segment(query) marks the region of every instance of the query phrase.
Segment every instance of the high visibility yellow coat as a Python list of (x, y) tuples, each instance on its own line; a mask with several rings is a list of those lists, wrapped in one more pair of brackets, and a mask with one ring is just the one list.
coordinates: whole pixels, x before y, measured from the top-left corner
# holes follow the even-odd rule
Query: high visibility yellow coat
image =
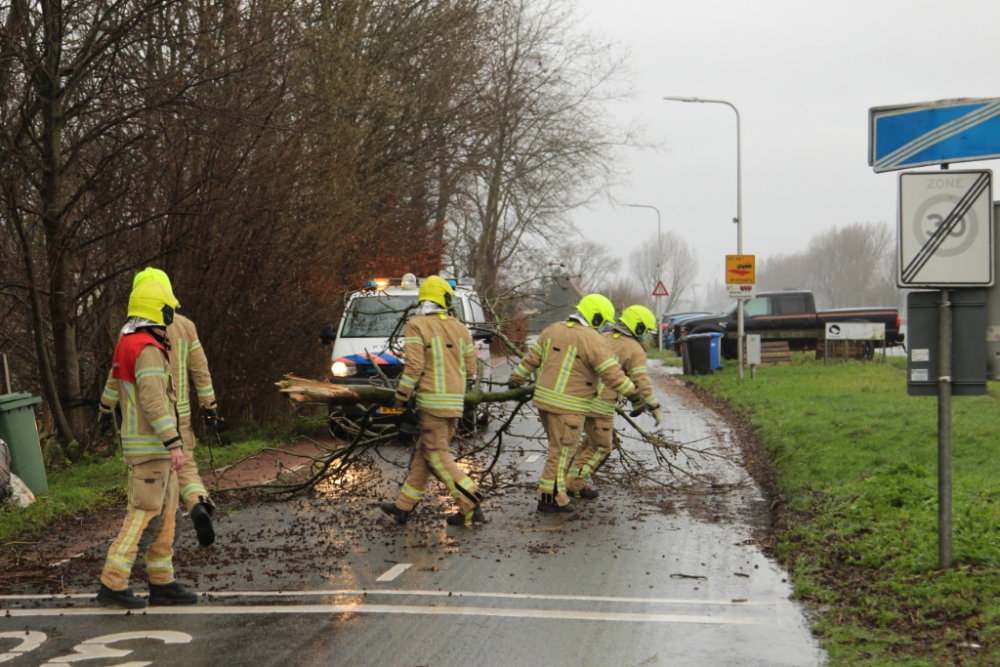
[[(651, 410), (659, 408), (648, 374), (647, 358), (643, 346), (633, 336), (617, 331), (612, 331), (601, 334), (612, 353), (624, 371), (633, 382)], [(593, 401), (588, 417), (614, 417), (619, 395), (612, 388), (605, 385), (602, 380), (598, 387), (598, 395)]]
[(474, 377), (477, 363), (473, 341), (466, 325), (442, 312), (413, 317), (406, 325), (404, 346), (405, 364), (395, 397), (402, 402), (408, 401), (415, 390), (417, 408), (430, 415), (444, 418), (461, 417), (464, 409), (464, 398), (467, 379)]
[(623, 395), (634, 394), (636, 386), (625, 374), (602, 336), (592, 328), (575, 321), (556, 322), (544, 329), (515, 370), (514, 375), (525, 381), (535, 372), (536, 376), (533, 405), (539, 409), (558, 414), (589, 413), (600, 383)]

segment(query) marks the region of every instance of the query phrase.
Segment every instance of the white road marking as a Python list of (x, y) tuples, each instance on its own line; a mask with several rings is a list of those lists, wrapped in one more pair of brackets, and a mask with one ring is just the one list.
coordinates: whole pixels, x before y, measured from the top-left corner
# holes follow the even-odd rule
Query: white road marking
[(385, 582), (392, 581), (413, 565), (409, 563), (401, 563), (395, 565), (376, 579), (376, 582)]
[[(660, 623), (680, 623), (726, 625), (763, 625), (774, 624), (771, 620), (747, 617), (726, 616), (603, 612), (584, 610), (554, 610), (468, 607), (462, 606), (431, 606), (356, 604), (352, 605), (219, 606), (152, 607), (132, 614), (161, 615), (215, 615), (340, 614), (379, 614), (485, 616), (512, 618), (525, 618)], [(96, 607), (92, 608), (7, 610), (11, 617), (95, 616), (125, 616), (125, 610)]]
[[(594, 602), (678, 605), (747, 606), (775, 606), (778, 602), (759, 602), (751, 601), (735, 603), (730, 600), (590, 596), (580, 595), (508, 593), (493, 592), (409, 590), (401, 589), (331, 589), (327, 590), (293, 591), (233, 591), (199, 592), (200, 596), (216, 598), (253, 597), (270, 597), (281, 598), (322, 596), (326, 597), (379, 595), (396, 596), (457, 597)], [(12, 595), (0, 596), (0, 600), (47, 600), (55, 602), (68, 599), (94, 599), (97, 593), (90, 594), (48, 595)]]
[(525, 460), (525, 463), (532, 463), (536, 461), (540, 458), (540, 455), (536, 454), (528, 456)]

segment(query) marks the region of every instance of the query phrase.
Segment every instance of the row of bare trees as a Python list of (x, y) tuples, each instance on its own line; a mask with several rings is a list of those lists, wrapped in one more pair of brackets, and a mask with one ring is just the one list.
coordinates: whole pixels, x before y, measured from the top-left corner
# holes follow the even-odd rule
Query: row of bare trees
[(760, 291), (791, 289), (808, 289), (814, 291), (819, 308), (838, 308), (875, 305), (894, 306), (899, 298), (895, 280), (894, 234), (888, 223), (859, 222), (828, 230), (813, 237), (803, 252), (773, 256), (761, 263), (757, 273), (757, 286)]
[(234, 421), (265, 418), (280, 407), (269, 384), (286, 371), (316, 376), (326, 366), (314, 340), (317, 327), (339, 316), (343, 292), (369, 276), (436, 272), (444, 256), (492, 290), (530, 241), (565, 223), (565, 210), (589, 197), (615, 176), (615, 150), (631, 137), (607, 122), (601, 104), (620, 93), (621, 62), (605, 46), (572, 31), (569, 3), (544, 0), (0, 0), (0, 350), (11, 356), (16, 387), (43, 393), (48, 426), (62, 443), (87, 442), (93, 414), (85, 410), (100, 394), (135, 271), (151, 264), (169, 271), (184, 312), (194, 318), (210, 358), (223, 410)]
[(697, 257), (683, 236), (669, 229), (665, 234), (652, 236), (631, 253), (624, 265), (621, 259), (613, 256), (607, 247), (591, 240), (570, 241), (557, 247), (554, 254), (559, 258), (558, 264), (565, 274), (578, 277), (577, 283), (583, 292), (598, 292), (608, 296), (619, 310), (635, 304), (645, 305), (652, 308), (656, 302), (652, 292), (658, 281), (662, 280), (669, 294), (661, 304), (664, 313), (669, 313), (690, 291), (698, 272)]

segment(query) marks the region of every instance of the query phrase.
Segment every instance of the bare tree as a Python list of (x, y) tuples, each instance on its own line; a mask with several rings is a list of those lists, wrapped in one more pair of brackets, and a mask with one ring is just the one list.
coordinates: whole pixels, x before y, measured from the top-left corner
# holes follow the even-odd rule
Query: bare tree
[(634, 278), (627, 276), (616, 276), (611, 278), (596, 290), (610, 299), (619, 313), (632, 305), (649, 305), (649, 297), (646, 290)]
[(614, 275), (619, 271), (621, 264), (620, 258), (613, 257), (607, 247), (595, 241), (584, 239), (577, 241), (571, 241), (558, 245), (554, 250), (554, 261), (558, 262), (566, 274), (577, 277), (577, 283), (584, 292), (599, 292), (601, 287), (609, 283)]
[[(652, 292), (661, 276), (669, 294), (663, 307), (665, 312), (670, 312), (676, 303), (695, 280), (698, 269), (697, 259), (687, 243), (680, 235), (671, 229), (661, 235), (653, 235), (651, 239), (630, 254), (628, 265), (632, 274), (648, 295), (644, 302), (648, 305), (653, 304)], [(658, 264), (660, 268), (659, 276), (657, 270)]]
[(763, 262), (758, 273), (758, 288), (762, 290), (807, 289), (814, 291), (819, 308), (834, 308), (895, 304), (898, 292), (895, 284), (893, 234), (887, 223), (864, 223), (860, 222), (822, 232), (811, 239), (805, 251), (774, 256)]
[(479, 129), (468, 148), (468, 160), (452, 217), (452, 262), (479, 280), (480, 289), (490, 296), (517, 255), (527, 245), (543, 247), (563, 240), (571, 233), (567, 212), (587, 202), (619, 177), (618, 149), (633, 142), (633, 128), (619, 128), (611, 118), (606, 104), (627, 94), (625, 58), (616, 56), (608, 45), (580, 31), (569, 0), (499, 0), (488, 9), (482, 45), (484, 61), (478, 81), (477, 120)]
[(812, 269), (809, 254), (805, 252), (782, 254), (769, 257), (760, 263), (757, 273), (757, 291), (777, 291), (793, 289), (810, 289), (813, 282), (811, 273)]

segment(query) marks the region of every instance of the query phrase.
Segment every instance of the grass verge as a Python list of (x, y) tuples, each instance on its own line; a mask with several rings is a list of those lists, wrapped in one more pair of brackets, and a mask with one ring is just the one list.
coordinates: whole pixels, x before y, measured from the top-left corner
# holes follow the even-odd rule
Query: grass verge
[(735, 365), (727, 365), (721, 373), (693, 380), (744, 415), (771, 457), (777, 485), (787, 505), (787, 526), (776, 542), (775, 553), (794, 575), (796, 597), (811, 603), (818, 613), (813, 629), (829, 651), (831, 665), (858, 667), (957, 665), (975, 667), (1000, 664), (1000, 418), (1000, 389), (991, 383), (987, 397), (955, 397), (953, 413), (954, 547), (956, 566), (947, 572), (937, 570), (936, 398), (907, 396), (905, 371), (895, 362), (886, 366), (856, 362), (821, 365), (800, 354), (792, 365), (760, 368), (756, 379), (738, 383)]
[[(126, 503), (127, 471), (119, 453), (112, 457), (90, 456), (57, 472), (48, 475), (49, 494), (39, 497), (28, 508), (19, 508), (8, 502), (0, 506), (0, 544), (5, 544), (27, 535), (35, 534), (65, 517), (101, 507)], [(215, 467), (228, 465), (269, 447), (287, 441), (291, 436), (323, 426), (314, 418), (293, 421), (291, 426), (284, 425), (250, 426), (222, 433), (224, 446), (212, 442)], [(205, 438), (200, 438), (195, 453), (201, 472), (209, 470), (210, 451)]]

